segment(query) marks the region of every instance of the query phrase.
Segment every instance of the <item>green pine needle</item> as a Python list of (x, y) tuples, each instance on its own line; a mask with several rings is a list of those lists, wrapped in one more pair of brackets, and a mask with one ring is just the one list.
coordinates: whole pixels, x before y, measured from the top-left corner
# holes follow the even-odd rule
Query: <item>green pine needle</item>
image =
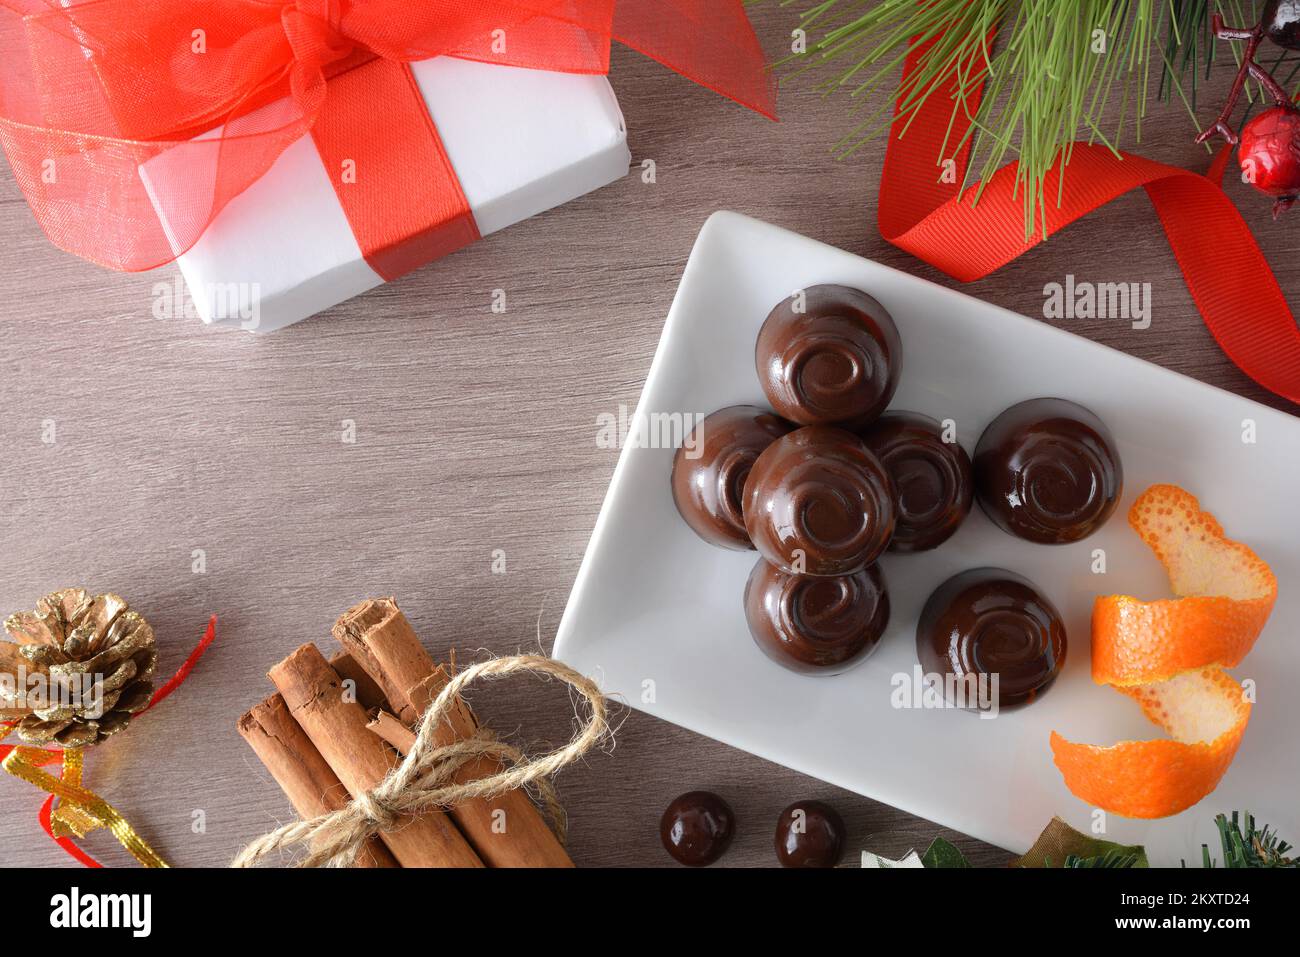
[(1074, 855), (1067, 855), (1063, 864), (1063, 868), (1133, 868), (1138, 865), (1139, 857), (1136, 853), (1124, 853), (1118, 850), (1112, 850), (1102, 855), (1090, 857), (1081, 857)]
[[(1215, 41), (1208, 28), (1210, 13), (1218, 10), (1233, 26), (1255, 23), (1256, 3), (1233, 0), (799, 0), (812, 5), (802, 13), (798, 31), (807, 45), (777, 63), (788, 71), (783, 80), (816, 72), (824, 94), (841, 93), (859, 102), (884, 88), (883, 103), (869, 113), (862, 112), (834, 150), (844, 158), (891, 129), (904, 137), (921, 108), (935, 99), (949, 110), (949, 133), (936, 160), (936, 181), (944, 162), (970, 147), (966, 186), (979, 181), (972, 198), (976, 202), (993, 173), (1016, 158), (1015, 194), (1024, 204), (1026, 238), (1045, 226), (1047, 202), (1060, 203), (1063, 164), (1068, 164), (1072, 143), (1081, 139), (1116, 152), (1130, 135), (1139, 143), (1149, 100), (1179, 97), (1195, 124), (1202, 66), (1208, 71), (1218, 46), (1228, 47), (1239, 58), (1241, 45)], [(931, 43), (910, 78), (900, 79), (901, 68), (915, 37)], [(953, 123), (962, 116), (970, 118), (969, 130), (961, 139), (953, 136)]]
[[(1215, 822), (1219, 831), (1223, 855), (1223, 866), (1227, 868), (1300, 868), (1300, 858), (1285, 856), (1293, 847), (1267, 826), (1257, 830), (1255, 820), (1248, 811), (1243, 816), (1234, 811), (1230, 820), (1223, 814), (1216, 815)], [(1217, 863), (1210, 853), (1208, 845), (1202, 845), (1202, 866), (1208, 868), (1216, 867)]]

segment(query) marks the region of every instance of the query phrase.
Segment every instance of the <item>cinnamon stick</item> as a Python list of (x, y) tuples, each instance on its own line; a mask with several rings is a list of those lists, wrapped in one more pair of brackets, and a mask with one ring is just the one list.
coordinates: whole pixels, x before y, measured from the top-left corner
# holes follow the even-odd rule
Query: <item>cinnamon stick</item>
[[(450, 678), (429, 656), (393, 598), (365, 600), (345, 613), (333, 627), (334, 636), (379, 686), (402, 723), (413, 727)], [(450, 809), (450, 814), (481, 858), (490, 867), (573, 867), (571, 860), (527, 795), (517, 790), (493, 798), (470, 800)], [(476, 734), (479, 723), (467, 705), (457, 697), (434, 741), (442, 747)], [(452, 779), (461, 784), (500, 772), (500, 762), (483, 756), (460, 767)]]
[[(290, 713), (281, 695), (277, 693), (252, 708), (239, 719), (238, 730), (279, 785), (299, 815), (307, 819), (342, 809), (348, 798), (346, 789)], [(397, 861), (381, 842), (373, 837), (359, 852), (355, 861), (357, 867), (398, 867)]]
[(387, 711), (381, 711), (366, 725), (369, 729), (391, 745), (400, 754), (404, 756), (409, 753), (416, 739), (416, 733)]
[(329, 658), (329, 663), (344, 681), (352, 681), (356, 700), (368, 713), (388, 707), (383, 691), (364, 669), (360, 667), (353, 657), (345, 651), (341, 651)]
[[(362, 704), (344, 698), (340, 677), (314, 645), (306, 643), (268, 672), (293, 716), (351, 795), (356, 796), (377, 786), (398, 761), (395, 752), (366, 728), (367, 716)], [(380, 833), (381, 838), (403, 867), (482, 867), (482, 862), (446, 816), (437, 810), (400, 820), (397, 827)]]

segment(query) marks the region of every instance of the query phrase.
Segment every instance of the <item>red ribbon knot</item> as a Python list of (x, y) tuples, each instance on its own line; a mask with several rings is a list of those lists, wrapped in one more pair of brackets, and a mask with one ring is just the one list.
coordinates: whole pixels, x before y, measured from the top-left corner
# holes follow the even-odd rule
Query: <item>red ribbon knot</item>
[(336, 0), (289, 0), (281, 10), (280, 21), (297, 65), (306, 71), (321, 72), (329, 65), (349, 57), (359, 45), (343, 33), (341, 6)]

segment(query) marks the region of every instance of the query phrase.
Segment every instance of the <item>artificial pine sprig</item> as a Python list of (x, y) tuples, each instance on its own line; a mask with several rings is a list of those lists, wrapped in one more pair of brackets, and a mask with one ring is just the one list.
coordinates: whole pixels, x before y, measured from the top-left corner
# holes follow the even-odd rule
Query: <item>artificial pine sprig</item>
[[(1278, 837), (1277, 833), (1266, 826), (1257, 831), (1253, 816), (1247, 811), (1244, 816), (1244, 828), (1237, 812), (1233, 812), (1230, 822), (1224, 814), (1216, 815), (1215, 822), (1219, 830), (1224, 859), (1223, 866), (1227, 868), (1300, 868), (1300, 858), (1286, 856), (1293, 846)], [(1208, 845), (1202, 845), (1202, 866), (1210, 869), (1217, 866), (1215, 859), (1211, 856)]]

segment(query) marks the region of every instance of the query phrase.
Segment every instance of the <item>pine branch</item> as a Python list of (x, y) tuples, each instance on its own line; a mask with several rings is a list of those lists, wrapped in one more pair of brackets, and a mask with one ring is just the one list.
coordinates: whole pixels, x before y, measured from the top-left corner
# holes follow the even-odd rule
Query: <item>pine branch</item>
[[(1256, 3), (1233, 0), (801, 0), (813, 4), (802, 13), (798, 27), (807, 43), (777, 64), (788, 71), (783, 81), (815, 72), (823, 94), (842, 93), (858, 104), (884, 89), (883, 103), (868, 114), (865, 109), (834, 149), (843, 159), (889, 130), (903, 137), (923, 106), (937, 102), (949, 111), (949, 134), (936, 161), (937, 168), (970, 145), (966, 187), (977, 182), (975, 201), (993, 173), (1012, 159), (1018, 159), (1015, 187), (1024, 204), (1027, 238), (1045, 223), (1046, 202), (1060, 202), (1060, 195), (1044, 196), (1048, 176), (1069, 161), (1072, 144), (1079, 138), (1117, 152), (1129, 137), (1139, 142), (1149, 99), (1180, 98), (1195, 124), (1202, 69), (1208, 72), (1218, 47), (1208, 30), (1209, 15), (1217, 10), (1234, 22), (1253, 23)], [(910, 77), (899, 80), (901, 65), (915, 43), (926, 44)], [(970, 123), (964, 137), (951, 134), (956, 122), (966, 117)]]
[[(1248, 812), (1244, 813), (1244, 823), (1237, 812), (1233, 812), (1231, 821), (1223, 814), (1216, 815), (1215, 822), (1220, 834), (1224, 860), (1223, 866), (1227, 868), (1300, 868), (1300, 858), (1285, 856), (1293, 847), (1266, 826), (1257, 830), (1254, 817)], [(1208, 845), (1202, 845), (1202, 866), (1209, 868), (1217, 866), (1215, 859), (1211, 856)]]

